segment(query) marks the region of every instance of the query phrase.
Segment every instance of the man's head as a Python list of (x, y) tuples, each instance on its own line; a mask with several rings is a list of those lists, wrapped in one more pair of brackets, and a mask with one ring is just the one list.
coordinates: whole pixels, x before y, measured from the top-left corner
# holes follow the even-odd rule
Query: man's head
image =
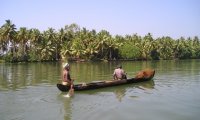
[(65, 63), (63, 66), (64, 69), (69, 69), (70, 68), (69, 63)]
[(120, 63), (118, 66), (117, 64), (117, 68), (120, 68), (121, 70), (122, 66)]

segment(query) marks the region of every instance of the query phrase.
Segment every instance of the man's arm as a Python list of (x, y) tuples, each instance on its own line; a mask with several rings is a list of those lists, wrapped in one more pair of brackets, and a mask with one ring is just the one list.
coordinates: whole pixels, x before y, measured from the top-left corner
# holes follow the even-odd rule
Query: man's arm
[(122, 74), (123, 72), (123, 74), (122, 78), (127, 79), (127, 73), (123, 70)]
[(118, 79), (116, 77), (116, 73), (114, 69), (113, 78), (114, 80)]

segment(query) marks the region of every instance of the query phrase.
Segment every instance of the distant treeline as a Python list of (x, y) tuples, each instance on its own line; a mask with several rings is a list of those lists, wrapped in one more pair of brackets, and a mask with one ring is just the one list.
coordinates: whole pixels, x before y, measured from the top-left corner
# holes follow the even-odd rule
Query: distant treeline
[(200, 58), (200, 42), (198, 37), (196, 36), (193, 38), (184, 38), (174, 39), (168, 36), (154, 39), (150, 33), (149, 33), (143, 37), (136, 34), (131, 35), (119, 36), (121, 35), (112, 36), (108, 31), (104, 30), (97, 32), (94, 30), (88, 30), (85, 28), (81, 28), (76, 24), (67, 25), (57, 31), (55, 29), (51, 28), (42, 32), (35, 28), (31, 29), (27, 29), (26, 27), (20, 27), (19, 30), (16, 30), (16, 26), (10, 20), (6, 20), (4, 24), (0, 27), (0, 59), (9, 62), (36, 61), (54, 61), (63, 59), (78, 60), (143, 60), (150, 60), (183, 59), (196, 59)]

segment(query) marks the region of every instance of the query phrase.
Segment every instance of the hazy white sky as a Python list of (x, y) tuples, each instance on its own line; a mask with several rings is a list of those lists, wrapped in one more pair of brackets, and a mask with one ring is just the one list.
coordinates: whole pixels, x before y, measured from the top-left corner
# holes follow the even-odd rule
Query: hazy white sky
[(17, 28), (23, 27), (32, 28), (37, 28), (42, 31), (48, 29), (48, 27), (51, 27), (58, 31), (62, 27), (63, 27), (72, 23), (76, 23), (81, 27), (85, 27), (90, 30), (94, 28), (98, 32), (103, 29), (107, 30), (113, 35), (119, 34), (120, 35), (132, 34), (136, 33), (139, 35), (143, 36), (150, 32), (154, 37), (169, 36), (173, 38), (186, 37), (192, 37), (196, 36), (200, 37), (200, 0), (0, 0), (0, 27), (5, 23), (5, 20), (9, 19), (15, 24)]

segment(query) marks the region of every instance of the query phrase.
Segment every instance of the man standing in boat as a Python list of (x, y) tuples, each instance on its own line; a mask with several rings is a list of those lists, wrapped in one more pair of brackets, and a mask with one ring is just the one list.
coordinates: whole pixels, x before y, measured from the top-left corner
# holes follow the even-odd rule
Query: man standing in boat
[(127, 79), (127, 77), (125, 71), (122, 69), (122, 65), (118, 65), (116, 69), (114, 71), (113, 76), (114, 80), (118, 80)]
[(70, 76), (70, 67), (68, 63), (65, 63), (63, 66), (63, 77), (62, 75), (63, 79), (62, 77), (62, 83), (63, 85), (67, 85), (70, 86), (70, 89), (73, 89), (73, 81)]

